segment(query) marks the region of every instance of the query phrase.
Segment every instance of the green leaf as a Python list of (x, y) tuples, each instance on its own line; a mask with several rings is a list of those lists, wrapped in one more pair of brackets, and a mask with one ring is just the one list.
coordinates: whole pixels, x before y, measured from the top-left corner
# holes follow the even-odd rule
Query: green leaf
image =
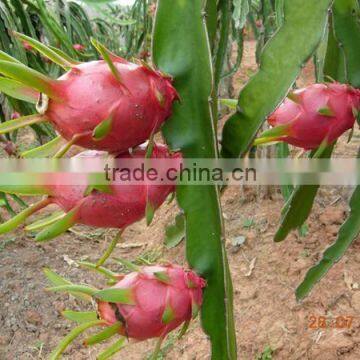
[(98, 292), (99, 291), (95, 288), (84, 285), (75, 285), (72, 284), (68, 285), (62, 285), (48, 288), (47, 290), (53, 292), (66, 292), (71, 294), (74, 293), (80, 293), (86, 295), (92, 296)]
[(62, 312), (62, 315), (68, 320), (73, 321), (79, 323), (77, 324), (87, 323), (91, 321), (95, 321), (98, 320), (97, 314), (95, 311), (83, 312), (67, 310), (66, 310)]
[[(69, 285), (73, 285), (70, 281), (62, 277), (54, 272), (50, 269), (48, 268), (44, 268), (43, 270), (46, 277), (51, 284), (56, 287), (59, 286)], [(91, 297), (88, 297), (90, 296), (75, 292), (71, 292), (72, 295), (78, 299), (86, 301), (91, 301)]]
[(47, 121), (47, 117), (40, 115), (29, 115), (31, 116), (26, 116), (0, 123), (0, 134), (5, 134), (16, 130), (30, 125), (39, 124)]
[(114, 260), (124, 267), (131, 271), (136, 272), (141, 272), (141, 268), (133, 263), (125, 259), (118, 258), (114, 258)]
[(34, 104), (38, 103), (37, 102), (39, 97), (39, 93), (31, 88), (23, 85), (23, 84), (15, 80), (5, 78), (1, 77), (0, 80), (0, 91), (6, 94), (7, 95), (19, 100), (21, 100)]
[(108, 65), (112, 73), (115, 77), (120, 83), (122, 82), (120, 73), (114, 64), (112, 59), (112, 55), (108, 49), (97, 40), (93, 38), (92, 37), (91, 41), (93, 45), (98, 51)]
[(236, 110), (238, 104), (238, 100), (234, 99), (219, 99), (219, 103), (222, 105), (226, 106), (231, 109), (234, 110)]
[(0, 235), (12, 231), (21, 224), (25, 222), (27, 218), (34, 214), (36, 212), (50, 204), (50, 200), (49, 199), (45, 199), (27, 208), (17, 215), (8, 221), (0, 225)]
[(261, 55), (260, 61), (261, 65), (259, 71), (249, 82), (241, 92), (239, 98), (238, 112), (227, 121), (223, 131), (222, 152), (225, 157), (237, 157), (246, 153), (252, 144), (254, 138), (267, 116), (273, 111), (286, 95), (306, 62), (316, 49), (323, 35), (327, 19), (328, 10), (333, 1), (330, 0), (293, 0), (285, 1), (284, 8), (285, 23), (267, 44)]
[(97, 357), (97, 360), (106, 360), (110, 358), (119, 351), (123, 348), (125, 342), (125, 338), (121, 338), (121, 339), (117, 341), (108, 348)]
[(117, 0), (81, 0), (85, 3), (90, 4), (106, 4), (111, 3)]
[[(211, 107), (209, 103), (213, 87), (210, 49), (206, 29), (202, 16), (203, 0), (194, 0), (190, 2), (181, 0), (158, 0), (153, 41), (153, 61), (160, 70), (171, 75), (174, 79), (174, 85), (180, 95), (181, 103), (176, 103), (173, 108), (173, 115), (165, 125), (163, 129), (164, 136), (172, 149), (180, 149), (185, 159), (190, 158), (217, 158), (217, 152)], [(201, 186), (184, 185), (177, 187), (177, 198), (179, 205), (183, 210), (186, 221), (186, 254), (189, 265), (206, 278), (208, 284), (204, 292), (204, 302), (202, 308), (202, 323), (204, 331), (210, 337), (212, 348), (212, 358), (217, 359), (236, 359), (236, 344), (232, 304), (232, 285), (223, 242), (222, 225), (218, 190), (215, 185)]]
[(20, 61), (6, 53), (1, 50), (0, 51), (0, 60), (22, 64)]
[(107, 327), (106, 329), (99, 333), (85, 340), (84, 343), (87, 347), (88, 346), (94, 345), (109, 339), (110, 338), (116, 334), (120, 332), (119, 331), (123, 326), (122, 322), (117, 322), (111, 326)]
[(334, 117), (335, 115), (335, 114), (329, 107), (325, 107), (320, 109), (319, 108), (318, 113), (321, 115), (329, 117)]
[(111, 288), (103, 290), (102, 290), (95, 293), (94, 296), (96, 299), (107, 302), (118, 303), (130, 305), (134, 305), (135, 303), (134, 295), (132, 290), (130, 289), (116, 288)]
[(70, 56), (60, 49), (52, 46), (49, 46), (50, 49), (61, 57), (63, 58), (69, 63), (74, 66), (74, 65), (78, 65), (82, 63), (78, 61), (77, 61), (70, 57)]
[(86, 323), (80, 325), (71, 331), (60, 343), (57, 347), (50, 355), (49, 360), (55, 360), (59, 359), (61, 355), (72, 342), (85, 331), (91, 327), (100, 326), (104, 324), (105, 323), (101, 320), (95, 320), (97, 321), (93, 321)]
[(336, 241), (324, 253), (320, 262), (309, 270), (306, 275), (304, 280), (296, 290), (296, 296), (298, 300), (301, 300), (308, 295), (311, 290), (331, 268), (333, 266), (341, 259), (347, 250), (360, 233), (360, 186), (357, 186), (352, 196), (350, 203), (351, 213), (340, 229)]
[(31, 158), (38, 158), (51, 157), (55, 155), (64, 145), (65, 143), (65, 139), (63, 139), (60, 135), (49, 142), (41, 146), (27, 151), (21, 154), (21, 157), (26, 159)]
[(109, 118), (103, 121), (94, 129), (93, 134), (92, 136), (95, 141), (100, 141), (107, 137), (109, 133), (110, 133), (112, 128), (113, 118), (111, 115)]
[(167, 305), (165, 309), (162, 317), (162, 321), (164, 324), (168, 324), (172, 322), (175, 318), (175, 313), (171, 306), (169, 305)]
[(30, 225), (26, 226), (25, 229), (27, 231), (36, 231), (43, 228), (51, 225), (61, 219), (66, 215), (63, 211), (58, 211), (49, 216), (35, 222)]
[(76, 222), (78, 211), (78, 207), (76, 207), (65, 215), (65, 216), (39, 233), (36, 237), (36, 241), (41, 242), (49, 241), (53, 239), (67, 231), (69, 229), (76, 224)]
[[(313, 204), (320, 185), (301, 185), (296, 187), (288, 201), (285, 205), (283, 211), (283, 215), (280, 226), (275, 236), (274, 240), (277, 242), (283, 241), (287, 236), (290, 232), (290, 231), (302, 226), (308, 217), (312, 209)], [(333, 146), (330, 146), (322, 153), (321, 158), (329, 158), (333, 150)]]
[(170, 284), (171, 283), (171, 279), (167, 272), (163, 271), (158, 271), (160, 272), (155, 272), (154, 275), (159, 281), (166, 284)]
[(166, 227), (165, 232), (165, 246), (169, 249), (173, 248), (180, 244), (185, 237), (185, 216), (182, 214), (178, 214), (175, 219), (175, 224), (170, 225)]
[(147, 226), (150, 226), (153, 220), (155, 213), (155, 208), (152, 204), (148, 198), (148, 200), (146, 204), (146, 208), (145, 212), (146, 216), (146, 220)]
[(85, 268), (93, 270), (103, 275), (108, 279), (116, 281), (118, 278), (117, 274), (104, 267), (100, 266), (98, 266), (95, 264), (88, 262), (84, 262), (84, 261), (82, 262), (78, 262), (79, 265), (85, 267)]
[(24, 65), (17, 63), (0, 60), (0, 73), (4, 75), (20, 82), (23, 84), (28, 86), (39, 91), (39, 92), (47, 94), (51, 98), (57, 98), (57, 96), (54, 88), (56, 81), (51, 79), (35, 70), (31, 69)]
[(32, 38), (23, 34), (17, 33), (19, 32), (14, 32), (14, 33), (17, 37), (23, 41), (25, 41), (35, 49), (52, 61), (60, 66), (64, 69), (68, 71), (72, 68), (73, 64), (69, 62), (65, 58), (61, 57), (58, 53), (54, 51), (50, 48), (35, 39)]

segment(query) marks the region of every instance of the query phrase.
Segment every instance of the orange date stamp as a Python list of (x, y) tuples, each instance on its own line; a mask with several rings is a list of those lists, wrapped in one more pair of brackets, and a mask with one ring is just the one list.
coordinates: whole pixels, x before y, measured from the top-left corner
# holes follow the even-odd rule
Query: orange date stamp
[(340, 316), (332, 317), (326, 316), (310, 315), (308, 318), (308, 328), (311, 329), (315, 330), (322, 329), (350, 329), (352, 326), (354, 318), (354, 316)]

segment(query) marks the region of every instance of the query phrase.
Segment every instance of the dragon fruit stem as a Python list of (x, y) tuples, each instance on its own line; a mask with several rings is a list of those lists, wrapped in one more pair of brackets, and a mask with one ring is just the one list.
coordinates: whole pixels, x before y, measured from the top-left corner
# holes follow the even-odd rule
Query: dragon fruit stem
[(111, 242), (105, 253), (103, 255), (98, 261), (96, 264), (96, 266), (97, 268), (103, 265), (111, 255), (113, 252), (115, 248), (121, 239), (122, 233), (123, 235), (124, 230), (122, 228)]
[(74, 145), (82, 138), (88, 135), (88, 133), (84, 133), (86, 134), (78, 134), (74, 136), (73, 137), (73, 138), (61, 147), (58, 151), (53, 157), (54, 159), (58, 159), (61, 158), (66, 155), (66, 154), (71, 148)]
[(150, 360), (155, 360), (157, 359), (159, 354), (161, 350), (161, 347), (165, 337), (161, 337), (157, 340), (155, 348), (151, 356)]

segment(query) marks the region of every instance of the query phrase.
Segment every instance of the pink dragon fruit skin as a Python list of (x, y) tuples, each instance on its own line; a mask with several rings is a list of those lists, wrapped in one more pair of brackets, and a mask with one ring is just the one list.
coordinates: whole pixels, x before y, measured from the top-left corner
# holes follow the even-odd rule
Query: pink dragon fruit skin
[[(182, 267), (174, 265), (169, 265), (165, 266), (151, 266), (142, 268), (141, 271), (131, 273), (123, 277), (113, 288), (130, 289), (134, 300), (134, 305), (128, 305), (98, 301), (98, 313), (100, 318), (106, 321), (107, 325), (112, 325), (116, 322), (121, 322), (123, 326), (120, 330), (120, 334), (138, 340), (144, 340), (152, 338), (163, 337), (186, 321), (190, 321), (195, 313), (201, 308), (203, 295), (202, 290), (206, 285), (206, 281), (192, 271), (185, 271)], [(156, 274), (162, 274), (162, 279), (168, 280), (161, 280)], [(172, 314), (167, 316), (164, 314)]]
[[(59, 78), (53, 85), (53, 89), (59, 100), (50, 99), (45, 114), (46, 118), (54, 124), (58, 132), (66, 139), (70, 141), (76, 136), (78, 137), (76, 144), (85, 148), (106, 151), (113, 153), (121, 153), (146, 141), (152, 133), (156, 132), (172, 112), (172, 105), (178, 96), (169, 79), (160, 73), (145, 66), (131, 63), (119, 57), (113, 56), (112, 61), (118, 72), (120, 79), (116, 78), (105, 61), (94, 61), (77, 65), (70, 71)], [(94, 138), (94, 131), (96, 127), (105, 121), (109, 121), (109, 131), (101, 138)]]
[(76, 51), (83, 52), (85, 50), (85, 46), (81, 44), (74, 44), (73, 47)]
[[(95, 191), (85, 197), (86, 186), (74, 186), (62, 185), (62, 176), (68, 177), (68, 174), (55, 174), (58, 185), (47, 186), (52, 202), (58, 205), (67, 213), (79, 205), (76, 215), (76, 222), (85, 225), (103, 228), (117, 228), (121, 229), (135, 222), (141, 220), (145, 215), (148, 200), (156, 210), (166, 199), (169, 194), (175, 190), (175, 184), (159, 185), (154, 184), (132, 185), (111, 185), (111, 194)], [(180, 153), (170, 154), (166, 146), (157, 144), (153, 147), (152, 159), (170, 159), (174, 160), (174, 167), (178, 169), (181, 159)], [(128, 159), (134, 158), (143, 159), (146, 153), (146, 147), (139, 147), (131, 154), (129, 153), (120, 155), (121, 158)], [(91, 151), (79, 154), (80, 157), (89, 156), (95, 157), (97, 152)], [(103, 155), (99, 152), (99, 156)]]
[(287, 125), (283, 135), (276, 139), (307, 150), (319, 147), (325, 138), (330, 145), (346, 131), (353, 127), (356, 120), (353, 109), (360, 109), (360, 90), (355, 89), (347, 85), (336, 83), (331, 84), (315, 84), (303, 89), (298, 90), (294, 92), (292, 97), (285, 100), (281, 105), (268, 119), (269, 124), (274, 127)]

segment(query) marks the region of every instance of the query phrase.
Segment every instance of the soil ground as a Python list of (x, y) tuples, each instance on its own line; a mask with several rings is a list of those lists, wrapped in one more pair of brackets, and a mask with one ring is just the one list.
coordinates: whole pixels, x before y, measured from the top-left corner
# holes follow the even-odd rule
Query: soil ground
[[(223, 214), (225, 219), (227, 246), (235, 293), (235, 312), (239, 359), (253, 360), (258, 358), (271, 359), (264, 354), (272, 352), (272, 359), (287, 360), (308, 359), (313, 360), (360, 359), (360, 242), (356, 241), (346, 255), (328, 274), (305, 301), (297, 304), (293, 291), (304, 276), (308, 268), (318, 260), (322, 252), (335, 238), (348, 210), (346, 205), (351, 189), (334, 187), (322, 187), (308, 224), (309, 230), (307, 236), (301, 237), (294, 231), (284, 243), (275, 244), (272, 239), (278, 225), (283, 200), (278, 190), (271, 197), (263, 198), (256, 187), (239, 188), (231, 186), (222, 197)], [(95, 261), (105, 248), (106, 242), (115, 234), (77, 226), (73, 231), (48, 244), (36, 245), (31, 235), (25, 236), (22, 230), (0, 237), (0, 359), (45, 359), (49, 353), (74, 325), (63, 319), (60, 313), (65, 309), (84, 310), (93, 308), (68, 296), (43, 292), (47, 284), (41, 271), (42, 267), (50, 267), (62, 275), (77, 283), (86, 283), (101, 287), (105, 283), (99, 275), (77, 267), (75, 260)], [(164, 205), (157, 213), (152, 225), (148, 229), (144, 222), (136, 223), (125, 231), (123, 243), (116, 248), (114, 256), (139, 261), (158, 261), (166, 260), (185, 265), (183, 244), (174, 249), (168, 250), (163, 246), (164, 227), (172, 222), (178, 211), (176, 203)], [(170, 336), (165, 345), (161, 359), (174, 359), (195, 360), (210, 359), (208, 338), (201, 331), (199, 323), (195, 322), (181, 342)], [(253, 42), (246, 42), (243, 66), (233, 80), (236, 94), (251, 74), (256, 71)], [(311, 329), (310, 316), (325, 316), (332, 319), (341, 316), (354, 316), (351, 329)], [(114, 359), (147, 359), (155, 344), (151, 341), (139, 343), (130, 342)], [(64, 359), (94, 359), (104, 346), (85, 349), (78, 340), (65, 354)], [(357, 131), (350, 145), (343, 140), (337, 150), (338, 156), (355, 156), (360, 144), (360, 137)], [(301, 85), (313, 82), (310, 63), (299, 81)], [(246, 239), (241, 247), (233, 247), (233, 239), (243, 235)], [(121, 271), (120, 267), (112, 264), (111, 269)]]

